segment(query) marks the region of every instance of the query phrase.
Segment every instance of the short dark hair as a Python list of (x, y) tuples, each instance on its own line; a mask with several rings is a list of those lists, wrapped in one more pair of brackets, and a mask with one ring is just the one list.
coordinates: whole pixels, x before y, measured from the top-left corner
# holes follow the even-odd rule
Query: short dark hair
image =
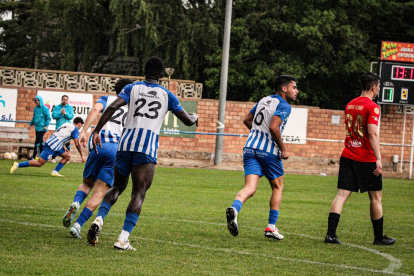
[(74, 124), (82, 123), (82, 126), (84, 124), (84, 120), (80, 117), (76, 117), (73, 121)]
[(276, 92), (281, 92), (283, 86), (288, 86), (292, 81), (296, 81), (296, 80), (293, 76), (287, 75), (281, 75), (276, 78), (274, 83), (275, 83)]
[(155, 56), (150, 58), (146, 61), (144, 72), (146, 79), (155, 79), (157, 80), (163, 76), (164, 68), (164, 64), (162, 60), (158, 57)]
[(129, 79), (119, 79), (115, 84), (114, 86), (116, 94), (118, 95), (126, 85), (133, 83), (135, 82)]
[(363, 74), (360, 79), (362, 91), (366, 91), (371, 89), (373, 85), (377, 85), (380, 78), (377, 74), (371, 72), (367, 72)]
[(68, 99), (70, 98), (66, 95), (63, 95), (61, 99), (64, 99), (62, 98), (67, 97)]

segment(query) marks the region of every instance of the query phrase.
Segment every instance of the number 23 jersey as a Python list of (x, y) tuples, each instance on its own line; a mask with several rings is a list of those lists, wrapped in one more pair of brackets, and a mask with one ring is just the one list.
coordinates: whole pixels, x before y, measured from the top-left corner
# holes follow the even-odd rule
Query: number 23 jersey
[(261, 150), (276, 155), (280, 155), (280, 151), (276, 143), (273, 139), (269, 130), (271, 122), (274, 116), (280, 116), (282, 122), (279, 128), (282, 134), (291, 111), (291, 107), (280, 95), (270, 95), (260, 100), (249, 112), (254, 116), (248, 139), (245, 145), (245, 148), (252, 148)]
[(135, 83), (125, 86), (118, 96), (124, 99), (128, 105), (128, 113), (120, 141), (118, 151), (130, 151), (143, 153), (155, 158), (157, 157), (159, 134), (161, 126), (168, 111), (175, 113), (183, 110), (176, 96), (159, 84), (151, 83), (145, 81)]
[(376, 162), (376, 158), (372, 149), (368, 133), (368, 124), (373, 124), (378, 125), (380, 114), (380, 110), (377, 104), (367, 97), (358, 97), (349, 102), (345, 109), (345, 120), (346, 130), (345, 147), (341, 156), (360, 162)]

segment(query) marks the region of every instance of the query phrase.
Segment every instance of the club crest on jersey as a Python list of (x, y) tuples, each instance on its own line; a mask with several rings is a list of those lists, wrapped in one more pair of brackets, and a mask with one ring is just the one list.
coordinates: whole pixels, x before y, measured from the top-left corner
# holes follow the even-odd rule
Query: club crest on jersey
[(375, 108), (374, 111), (376, 114), (379, 114), (379, 108)]
[(355, 140), (351, 141), (349, 141), (348, 144), (349, 147), (362, 147), (362, 145), (361, 141)]

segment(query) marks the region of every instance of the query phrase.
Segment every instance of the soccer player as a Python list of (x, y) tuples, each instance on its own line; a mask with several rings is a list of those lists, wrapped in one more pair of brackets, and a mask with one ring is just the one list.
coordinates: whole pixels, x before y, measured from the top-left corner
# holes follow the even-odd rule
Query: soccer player
[(14, 162), (9, 173), (13, 173), (19, 168), (33, 166), (38, 167), (42, 167), (47, 161), (50, 157), (54, 155), (62, 157), (61, 161), (57, 164), (56, 168), (52, 171), (51, 175), (60, 177), (64, 176), (58, 173), (70, 159), (70, 153), (64, 148), (64, 144), (70, 142), (71, 139), (74, 139), (75, 145), (81, 156), (83, 162), (85, 162), (85, 158), (83, 154), (81, 146), (78, 139), (79, 137), (79, 130), (84, 123), (83, 119), (79, 117), (76, 117), (73, 122), (73, 124), (69, 123), (65, 123), (50, 136), (45, 143), (44, 148), (38, 160), (32, 160), (20, 163)]
[(119, 107), (128, 104), (128, 113), (116, 156), (114, 175), (114, 186), (107, 191), (99, 208), (98, 213), (88, 232), (87, 239), (90, 244), (96, 245), (105, 217), (127, 186), (130, 173), (133, 183), (131, 199), (127, 208), (123, 227), (120, 235), (113, 247), (117, 249), (128, 250), (136, 250), (130, 244), (128, 240), (130, 234), (137, 223), (145, 196), (152, 183), (157, 159), (159, 132), (165, 116), (168, 111), (172, 111), (185, 125), (190, 126), (198, 122), (198, 114), (187, 113), (182, 107), (174, 94), (157, 83), (163, 74), (164, 68), (163, 61), (157, 57), (152, 57), (146, 61), (144, 72), (145, 81), (127, 85), (112, 104), (106, 108), (93, 133), (93, 141), (94, 149), (100, 152), (102, 146), (101, 138), (98, 134), (105, 124)]
[(287, 101), (295, 100), (299, 92), (297, 88), (295, 77), (283, 75), (276, 78), (275, 83), (277, 95), (272, 95), (262, 98), (250, 111), (245, 117), (243, 122), (250, 131), (247, 141), (244, 148), (243, 159), (245, 174), (245, 185), (243, 189), (238, 192), (232, 206), (226, 209), (227, 224), (228, 229), (233, 236), (237, 236), (239, 231), (237, 221), (237, 216), (246, 200), (253, 196), (257, 189), (260, 177), (264, 175), (268, 180), (272, 190), (272, 194), (270, 198), (270, 207), (268, 223), (264, 233), (265, 237), (280, 240), (285, 237), (280, 234), (276, 224), (278, 219), (280, 206), (282, 201), (283, 183), (283, 177), (284, 173), (282, 159), (288, 159), (289, 154), (285, 145), (282, 140), (282, 134), (289, 116), (291, 112), (291, 108)]
[(362, 193), (368, 191), (370, 202), (370, 213), (375, 237), (373, 243), (375, 245), (391, 245), (395, 243), (396, 239), (383, 235), (382, 187), (382, 167), (379, 143), (378, 124), (380, 116), (380, 110), (378, 105), (371, 100), (377, 96), (380, 89), (380, 78), (375, 73), (365, 73), (361, 77), (362, 92), (360, 96), (349, 102), (345, 109), (345, 122), (346, 130), (345, 147), (340, 158), (340, 164), (337, 187), (338, 191), (336, 196), (332, 203), (328, 219), (328, 228), (325, 243), (341, 244), (341, 243), (336, 235), (336, 231), (343, 206), (352, 193), (360, 191)]
[[(93, 194), (86, 204), (79, 217), (70, 229), (70, 234), (75, 238), (81, 238), (81, 229), (84, 224), (92, 215), (94, 211), (98, 206), (107, 190), (113, 185), (115, 159), (119, 141), (123, 127), (123, 120), (127, 114), (127, 106), (121, 106), (114, 114), (101, 130), (100, 135), (102, 143), (102, 148), (98, 154), (90, 148), (90, 154), (85, 165), (83, 176), (83, 183), (79, 186), (74, 198), (73, 202), (68, 209), (63, 218), (63, 226), (69, 227), (76, 215), (82, 203), (93, 189)], [(83, 128), (79, 136), (79, 141), (86, 148), (86, 132), (90, 126), (95, 120), (99, 114), (117, 98), (116, 96), (101, 96), (98, 100), (87, 117)], [(115, 84), (115, 89), (117, 96), (124, 86), (134, 82), (128, 79), (120, 79)]]

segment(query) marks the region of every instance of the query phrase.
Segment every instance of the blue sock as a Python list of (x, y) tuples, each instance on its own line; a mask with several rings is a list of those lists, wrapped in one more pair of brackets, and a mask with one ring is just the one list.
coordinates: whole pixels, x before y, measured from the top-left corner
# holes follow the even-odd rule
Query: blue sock
[(112, 205), (107, 202), (105, 202), (103, 201), (100, 206), (98, 212), (97, 217), (100, 216), (101, 216), (103, 220), (104, 220), (104, 219), (109, 212), (112, 206)]
[(270, 224), (275, 225), (278, 219), (279, 212), (278, 210), (274, 210), (270, 209), (269, 213), (269, 217), (268, 224)]
[(130, 233), (131, 233), (135, 226), (139, 218), (139, 215), (135, 213), (128, 212), (126, 215), (124, 222), (124, 224), (122, 230), (126, 231)]
[(93, 212), (87, 208), (85, 207), (79, 217), (76, 222), (82, 227), (87, 220), (92, 216)]
[(79, 204), (83, 204), (82, 203), (87, 196), (87, 194), (85, 192), (81, 191), (78, 190), (75, 195), (74, 200), (74, 202), (79, 202)]
[(59, 162), (55, 169), (55, 171), (59, 172), (64, 166), (66, 164), (63, 164)]
[(232, 207), (233, 207), (237, 210), (238, 214), (241, 209), (243, 204), (242, 203), (240, 200), (234, 200)]
[(18, 163), (18, 167), (20, 168), (21, 167), (29, 167), (29, 161), (24, 161), (26, 162)]

